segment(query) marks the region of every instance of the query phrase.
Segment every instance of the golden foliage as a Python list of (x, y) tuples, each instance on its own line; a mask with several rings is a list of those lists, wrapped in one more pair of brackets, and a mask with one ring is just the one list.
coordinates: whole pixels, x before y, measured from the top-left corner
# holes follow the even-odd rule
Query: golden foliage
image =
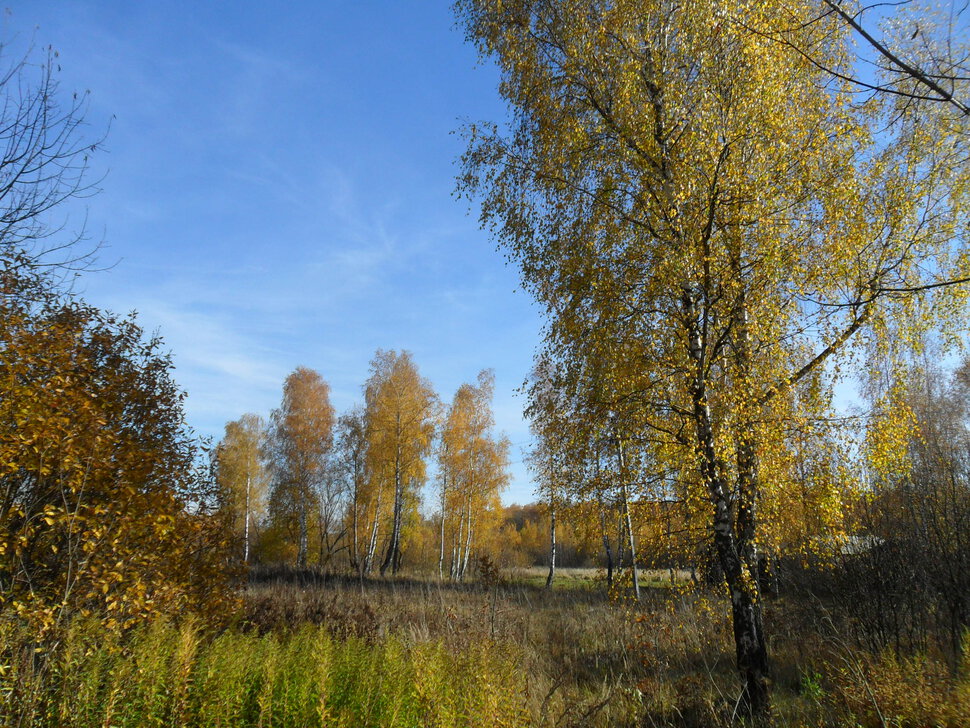
[(227, 527), (239, 546), (237, 551), (244, 562), (248, 562), (257, 538), (257, 528), (265, 516), (270, 479), (262, 459), (262, 449), (266, 435), (266, 427), (260, 416), (249, 413), (225, 425), (225, 435), (213, 452), (213, 463), (223, 517), (227, 519)]
[(109, 625), (126, 625), (155, 613), (216, 606), (226, 597), (222, 534), (218, 523), (207, 515), (211, 493), (197, 459), (199, 448), (184, 422), (181, 393), (169, 377), (170, 360), (159, 352), (159, 339), (146, 340), (132, 318), (118, 319), (76, 301), (63, 300), (51, 294), (44, 283), (8, 267), (0, 310), (0, 608), (17, 614), (44, 630), (75, 611), (103, 613)]
[(364, 427), (366, 435), (366, 463), (367, 483), (357, 502), (363, 515), (358, 514), (359, 520), (365, 523), (368, 531), (363, 568), (368, 572), (376, 562), (381, 533), (385, 536), (386, 546), (381, 566), (382, 575), (389, 567), (395, 574), (400, 564), (402, 539), (408, 523), (416, 518), (420, 487), (426, 479), (426, 457), (430, 451), (435, 431), (438, 401), (430, 382), (421, 377), (410, 353), (406, 351), (378, 350), (371, 364), (371, 375), (365, 385)]
[(492, 430), (494, 426), (491, 404), (494, 388), (494, 374), (490, 371), (481, 371), (477, 386), (466, 383), (459, 387), (442, 425), (439, 455), (439, 475), (441, 486), (440, 559), (439, 568), (443, 571), (446, 548), (450, 552), (451, 578), (461, 579), (466, 571), (471, 553), (477, 550), (490, 551), (500, 524), (501, 508), (500, 495), (508, 483), (509, 440), (505, 437), (496, 437)]
[(298, 566), (306, 566), (312, 519), (319, 507), (319, 487), (324, 478), (333, 438), (334, 410), (330, 402), (330, 389), (319, 373), (305, 367), (297, 367), (284, 381), (282, 405), (273, 411), (265, 450), (271, 475), (271, 488), (269, 500), (269, 512), (274, 528), (287, 536), (287, 540), (296, 546), (295, 559)]
[[(495, 125), (470, 125), (459, 190), (481, 197), (481, 220), (521, 269), (522, 279), (548, 315), (543, 364), (551, 371), (556, 397), (532, 405), (556, 440), (569, 468), (586, 467), (605, 433), (626, 443), (628, 464), (619, 463), (620, 483), (666, 483), (694, 524), (711, 537), (734, 600), (739, 659), (755, 709), (766, 705), (766, 668), (757, 583), (759, 550), (785, 548), (790, 531), (806, 532), (799, 520), (837, 533), (844, 515), (838, 456), (824, 430), (841, 367), (857, 366), (865, 355), (883, 356), (927, 326), (960, 327), (969, 269), (966, 243), (968, 171), (959, 125), (951, 117), (882, 93), (860, 102), (832, 71), (846, 70), (851, 53), (847, 26), (812, 2), (620, 0), (606, 4), (578, 0), (458, 0), (456, 9), (469, 37), (503, 74), (499, 90), (514, 114), (507, 131)], [(814, 453), (811, 472), (797, 473), (794, 454)], [(641, 489), (640, 497), (657, 498), (653, 487)]]

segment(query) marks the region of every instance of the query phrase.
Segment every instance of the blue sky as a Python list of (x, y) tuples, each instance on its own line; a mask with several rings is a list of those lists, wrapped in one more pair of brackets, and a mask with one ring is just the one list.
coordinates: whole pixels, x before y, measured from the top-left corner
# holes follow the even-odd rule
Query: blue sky
[[(265, 415), (279, 402), (282, 379), (299, 364), (315, 368), (332, 384), (334, 407), (342, 411), (357, 401), (376, 348), (408, 349), (444, 400), (484, 367), (496, 370), (496, 424), (513, 440), (513, 483), (503, 500), (522, 503), (532, 499), (532, 485), (520, 450), (530, 439), (516, 390), (527, 374), (541, 332), (538, 312), (487, 235), (477, 229), (477, 211), (453, 196), (461, 120), (502, 119), (495, 69), (480, 64), (455, 27), (448, 1), (266, 2), (10, 2), (1, 24), (8, 64), (29, 42), (57, 50), (63, 93), (90, 91), (89, 123), (92, 140), (110, 123), (105, 154), (95, 160), (96, 171), (107, 170), (102, 193), (85, 202), (89, 234), (107, 243), (99, 259), (113, 268), (84, 276), (80, 288), (91, 303), (121, 312), (136, 310), (145, 329), (159, 331), (174, 354), (176, 379), (188, 393), (187, 414), (198, 433), (219, 437), (225, 422), (250, 410)], [(72, 225), (85, 213), (75, 208)]]

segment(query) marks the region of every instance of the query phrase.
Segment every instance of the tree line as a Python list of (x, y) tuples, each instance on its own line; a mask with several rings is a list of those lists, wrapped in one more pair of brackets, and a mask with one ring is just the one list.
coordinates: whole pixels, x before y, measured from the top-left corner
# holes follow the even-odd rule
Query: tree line
[[(229, 423), (212, 456), (214, 477), (235, 542), (237, 557), (244, 563), (290, 563), (299, 568), (353, 571), (361, 576), (397, 574), (411, 551), (427, 551), (428, 541), (434, 538), (438, 576), (463, 581), (476, 552), (493, 541), (502, 521), (500, 495), (508, 483), (509, 440), (496, 434), (491, 406), (495, 378), (490, 371), (481, 371), (476, 382), (460, 385), (449, 406), (444, 405), (407, 352), (378, 350), (371, 363), (370, 375), (363, 387), (363, 402), (337, 417), (330, 402), (330, 388), (318, 372), (300, 366), (284, 381), (282, 403), (265, 420), (251, 413)], [(434, 491), (431, 517), (422, 513), (422, 492), (433, 478)]]
[[(97, 191), (88, 163), (102, 140), (85, 138), (85, 95), (62, 100), (55, 77), (56, 53), (49, 49), (38, 62), (30, 52), (0, 75), (0, 272), (0, 620), (22, 620), (38, 638), (55, 633), (77, 615), (97, 615), (110, 627), (126, 628), (160, 614), (203, 613), (212, 621), (231, 614), (239, 594), (232, 587), (247, 564), (268, 561), (355, 571), (362, 576), (398, 573), (411, 552), (433, 553), (440, 574), (462, 581), (482, 546), (494, 538), (502, 522), (499, 494), (508, 483), (509, 440), (495, 433), (491, 407), (495, 377), (488, 371), (458, 389), (451, 405), (444, 405), (407, 352), (377, 351), (363, 390), (363, 403), (338, 417), (330, 402), (329, 386), (317, 372), (299, 367), (285, 380), (281, 405), (266, 420), (249, 414), (227, 425), (224, 439), (212, 450), (186, 423), (183, 393), (172, 378), (172, 361), (159, 337), (145, 335), (134, 315), (118, 316), (88, 304), (71, 288), (74, 277), (95, 265), (99, 245), (87, 245), (85, 230), (65, 237), (71, 204)], [(437, 516), (422, 512), (421, 491), (435, 475)]]

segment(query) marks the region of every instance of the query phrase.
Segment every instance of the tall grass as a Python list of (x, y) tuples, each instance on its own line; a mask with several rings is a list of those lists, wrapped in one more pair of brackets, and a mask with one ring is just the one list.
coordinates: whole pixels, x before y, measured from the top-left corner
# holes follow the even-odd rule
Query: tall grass
[(374, 643), (354, 636), (335, 640), (324, 626), (306, 625), (288, 634), (229, 631), (208, 639), (193, 621), (177, 627), (160, 622), (128, 636), (124, 642), (95, 624), (75, 625), (49, 659), (28, 644), (10, 652), (13, 657), (0, 681), (0, 712), (4, 725), (79, 728), (143, 728), (167, 726), (294, 728), (323, 726), (518, 726), (527, 722), (524, 678), (513, 650), (486, 642), (456, 654), (437, 642), (411, 643), (393, 635)]
[[(405, 726), (445, 728), (451, 726), (678, 726), (685, 728), (731, 726), (740, 685), (734, 663), (730, 616), (720, 594), (646, 588), (643, 601), (609, 600), (599, 591), (583, 589), (544, 590), (506, 583), (450, 586), (418, 581), (331, 580), (303, 584), (279, 580), (253, 585), (244, 593), (238, 627), (215, 633), (199, 621), (159, 622), (122, 636), (93, 622), (74, 622), (58, 644), (37, 644), (0, 623), (0, 726), (76, 727), (175, 726)], [(814, 619), (811, 611), (781, 598), (766, 602), (766, 618), (772, 637), (774, 719), (776, 726), (888, 728), (970, 725), (970, 636), (965, 644), (962, 663), (953, 667), (938, 655), (871, 653), (842, 637), (846, 626)]]

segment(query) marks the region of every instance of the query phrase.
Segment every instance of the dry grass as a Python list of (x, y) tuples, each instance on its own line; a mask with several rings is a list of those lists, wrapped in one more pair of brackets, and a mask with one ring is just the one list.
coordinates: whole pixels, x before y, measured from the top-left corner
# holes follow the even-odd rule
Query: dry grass
[(455, 653), (489, 641), (517, 649), (523, 673), (527, 676), (527, 704), (532, 724), (554, 726), (727, 725), (739, 687), (733, 664), (733, 646), (728, 619), (719, 601), (671, 587), (665, 571), (663, 587), (648, 587), (653, 574), (647, 574), (640, 604), (625, 596), (608, 597), (595, 570), (557, 570), (557, 587), (550, 591), (530, 583), (535, 570), (514, 572), (503, 584), (487, 589), (475, 583), (460, 585), (421, 580), (356, 581), (342, 578), (316, 579), (290, 572), (265, 574), (244, 593), (244, 622), (260, 632), (290, 629), (305, 622), (325, 624), (336, 634), (359, 636), (375, 641), (401, 638), (414, 643), (439, 641)]
[[(506, 725), (562, 726), (729, 726), (739, 692), (729, 615), (722, 595), (679, 587), (646, 587), (640, 604), (615, 593), (611, 599), (587, 570), (560, 573), (559, 588), (549, 591), (517, 578), (458, 585), (418, 579), (366, 580), (276, 569), (258, 574), (244, 592), (236, 625), (225, 631), (206, 629), (196, 620), (180, 625), (160, 624), (138, 634), (117, 636), (94, 624), (69, 634), (60, 653), (38, 659), (28, 636), (0, 651), (0, 723), (15, 725), (24, 708), (47, 719), (19, 725), (281, 725), (497, 725), (501, 714)], [(831, 621), (826, 625), (802, 606), (777, 598), (766, 603), (766, 624), (772, 638), (774, 719), (777, 726), (970, 726), (970, 684), (965, 673), (950, 673), (940, 660), (868, 654), (842, 640)]]
[[(543, 589), (545, 569), (514, 570), (502, 584), (489, 589), (477, 584), (454, 585), (430, 580), (357, 581), (333, 579), (309, 583), (284, 571), (250, 586), (244, 597), (245, 621), (259, 631), (289, 629), (306, 621), (328, 625), (332, 632), (374, 640), (403, 639), (410, 644), (437, 641), (456, 654), (477, 644), (492, 643), (514, 649), (527, 680), (526, 706), (533, 726), (729, 726), (740, 691), (729, 612), (722, 594), (689, 588), (689, 574), (677, 572), (672, 589), (667, 571), (645, 572), (640, 604), (625, 596), (606, 596), (601, 572), (588, 569), (557, 569), (556, 589)], [(772, 639), (774, 719), (778, 726), (882, 725), (872, 720), (886, 707), (885, 725), (964, 725), (953, 699), (938, 699), (939, 712), (918, 698), (931, 683), (940, 696), (970, 694), (960, 678), (946, 677), (939, 664), (924, 660), (925, 672), (932, 669), (934, 681), (919, 680), (917, 670), (901, 671), (896, 660), (865, 654), (841, 641), (834, 626), (815, 619), (805, 606), (774, 598), (766, 603), (766, 626)]]
[(475, 584), (455, 585), (426, 581), (367, 581), (362, 584), (336, 578), (324, 583), (302, 585), (284, 579), (253, 584), (244, 595), (244, 623), (261, 632), (291, 629), (304, 622), (327, 625), (334, 634), (358, 636), (376, 642), (398, 637), (412, 643), (437, 641), (456, 653), (487, 642), (513, 647), (520, 656), (521, 668), (527, 677), (527, 702), (535, 724), (586, 725), (594, 721), (604, 725), (634, 725), (639, 701), (636, 685), (645, 674), (640, 658), (639, 627), (630, 606), (608, 600), (601, 592), (587, 589), (561, 589), (549, 591), (519, 584), (501, 584), (486, 590)]
[[(567, 567), (555, 569), (554, 589), (570, 589), (581, 588), (605, 590), (606, 577), (604, 569)], [(685, 570), (649, 569), (641, 569), (638, 574), (641, 588), (659, 589), (682, 586), (691, 582), (690, 572)], [(533, 566), (512, 568), (508, 572), (508, 580), (513, 583), (544, 587), (548, 573), (548, 567)], [(626, 581), (630, 581), (628, 574)]]

